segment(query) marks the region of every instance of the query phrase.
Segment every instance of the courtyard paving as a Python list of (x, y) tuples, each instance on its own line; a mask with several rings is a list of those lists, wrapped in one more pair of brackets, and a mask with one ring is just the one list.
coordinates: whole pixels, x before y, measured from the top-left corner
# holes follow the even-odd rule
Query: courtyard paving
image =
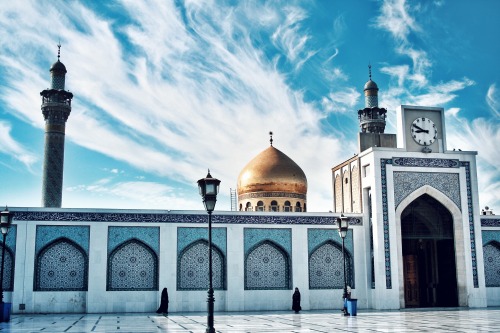
[[(215, 314), (215, 328), (217, 332), (229, 333), (266, 332), (293, 332), (297, 333), (308, 332), (324, 333), (337, 332), (431, 332), (435, 333), (448, 332), (500, 332), (500, 308), (476, 309), (444, 309), (385, 311), (361, 310), (356, 317), (345, 317), (336, 311), (303, 311), (299, 314), (288, 312), (224, 312)], [(18, 332), (26, 333), (41, 332), (58, 333), (62, 332), (75, 333), (100, 332), (141, 333), (174, 332), (206, 332), (206, 313), (173, 313), (167, 316), (150, 313), (137, 314), (13, 314), (9, 323), (0, 323), (0, 332)]]

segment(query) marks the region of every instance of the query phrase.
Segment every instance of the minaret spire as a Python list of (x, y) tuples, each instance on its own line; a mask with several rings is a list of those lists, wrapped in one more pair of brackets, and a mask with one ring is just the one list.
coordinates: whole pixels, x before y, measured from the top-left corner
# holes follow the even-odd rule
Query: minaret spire
[(273, 132), (271, 131), (269, 132), (270, 138), (270, 145), (273, 146), (273, 140), (272, 135), (273, 137)]
[(384, 133), (385, 127), (386, 121), (385, 123), (387, 109), (383, 108), (379, 108), (378, 103), (378, 91), (379, 89), (377, 85), (372, 79), (372, 67), (370, 62), (368, 66), (369, 74), (369, 79), (366, 83), (364, 87), (365, 103), (365, 108), (358, 111), (358, 117), (360, 121), (360, 127), (362, 133)]
[(67, 72), (65, 66), (60, 60), (60, 50), (61, 46), (58, 42), (58, 60), (50, 67), (51, 79), (51, 88), (44, 90), (39, 94), (42, 96), (42, 104), (41, 108), (45, 123), (45, 138), (42, 193), (42, 207), (61, 207), (62, 197), (63, 172), (64, 156), (65, 124), (71, 111), (71, 101), (74, 95), (70, 92), (65, 90), (65, 76)]

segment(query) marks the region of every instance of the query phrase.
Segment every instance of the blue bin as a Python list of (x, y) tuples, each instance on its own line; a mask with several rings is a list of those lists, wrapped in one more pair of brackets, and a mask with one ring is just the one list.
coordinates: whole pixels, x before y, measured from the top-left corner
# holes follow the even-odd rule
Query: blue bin
[(10, 316), (12, 307), (12, 303), (0, 303), (0, 322), (9, 322), (10, 320)]
[(357, 299), (347, 299), (347, 309), (348, 313), (352, 316), (356, 316), (357, 314)]

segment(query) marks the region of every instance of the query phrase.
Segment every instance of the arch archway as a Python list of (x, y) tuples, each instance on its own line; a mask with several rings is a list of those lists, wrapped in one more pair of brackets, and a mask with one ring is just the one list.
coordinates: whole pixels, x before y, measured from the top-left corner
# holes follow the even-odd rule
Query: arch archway
[(290, 268), (289, 257), (287, 253), (282, 247), (270, 240), (265, 240), (252, 247), (248, 252), (245, 259), (245, 290), (269, 290), (290, 289)]
[(86, 252), (75, 242), (65, 237), (61, 237), (48, 244), (42, 248), (36, 258), (35, 265), (35, 274), (34, 291), (87, 291), (88, 285), (88, 258)]
[(405, 198), (396, 209), (396, 229), (398, 242), (399, 286), (401, 307), (456, 306), (467, 306), (465, 272), (465, 263), (463, 247), (455, 244), (463, 244), (462, 218), (460, 210), (447, 196), (430, 186), (426, 185), (418, 189)]
[[(178, 290), (208, 290), (209, 282), (207, 278), (209, 269), (208, 249), (209, 245), (208, 241), (203, 239), (195, 242), (186, 247), (179, 255), (178, 263), (177, 284)], [(216, 246), (212, 243), (213, 288), (216, 290), (226, 290), (225, 281), (226, 281), (225, 258), (223, 252)]]
[[(309, 257), (309, 289), (341, 289), (344, 287), (343, 260), (342, 249), (341, 244), (328, 240), (317, 246), (311, 253)], [(345, 252), (346, 260), (346, 280), (348, 285), (354, 288), (353, 267), (353, 261), (350, 253), (347, 249)]]
[(110, 254), (108, 258), (107, 291), (122, 290), (158, 290), (158, 257), (152, 248), (140, 240), (134, 238), (124, 242), (116, 247)]

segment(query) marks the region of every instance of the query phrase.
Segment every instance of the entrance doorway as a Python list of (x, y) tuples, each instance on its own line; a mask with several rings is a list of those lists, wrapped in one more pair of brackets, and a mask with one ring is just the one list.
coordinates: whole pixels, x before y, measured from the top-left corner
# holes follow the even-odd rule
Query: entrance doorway
[(412, 202), (401, 214), (401, 226), (405, 300), (405, 307), (451, 307), (458, 306), (458, 297), (453, 227), (453, 218), (448, 209), (435, 199), (425, 193)]

